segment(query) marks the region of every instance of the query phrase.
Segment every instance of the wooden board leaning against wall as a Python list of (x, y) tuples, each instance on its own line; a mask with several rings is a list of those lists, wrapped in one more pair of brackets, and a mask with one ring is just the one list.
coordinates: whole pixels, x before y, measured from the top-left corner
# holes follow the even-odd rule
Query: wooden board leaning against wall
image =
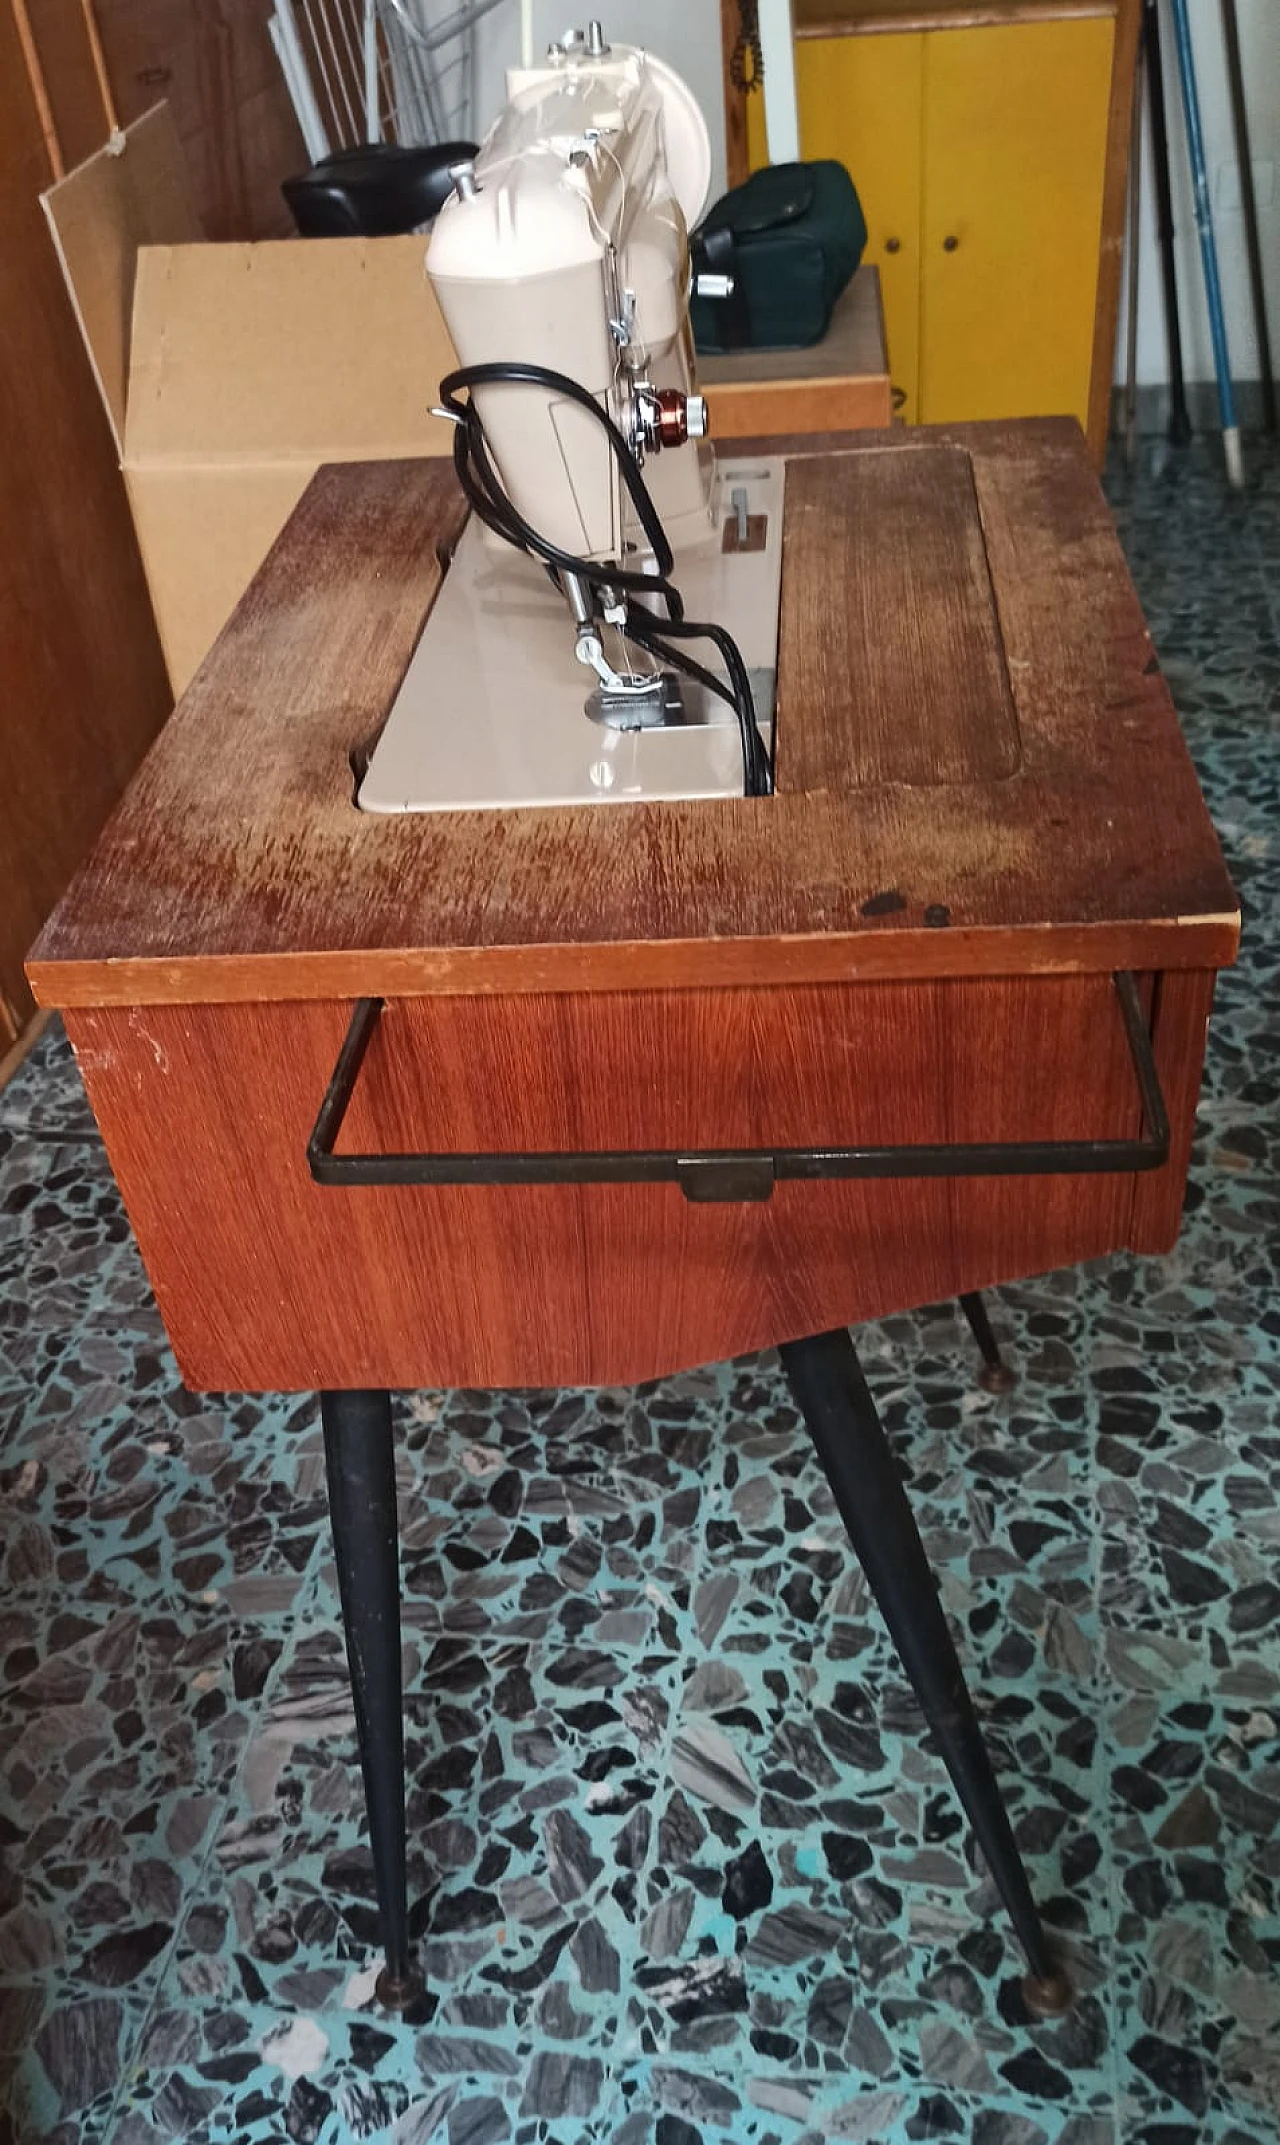
[[(880, 269), (898, 407), (909, 421), (950, 422), (992, 416), (1075, 414), (1100, 465), (1105, 447), (1119, 296), (1132, 91), (1140, 22), (1140, 0), (794, 0), (802, 150), (808, 155), (840, 155), (859, 184), (870, 230), (866, 258)], [(740, 21), (738, 0), (721, 0), (729, 183), (766, 158), (762, 97), (745, 94), (732, 78)]]

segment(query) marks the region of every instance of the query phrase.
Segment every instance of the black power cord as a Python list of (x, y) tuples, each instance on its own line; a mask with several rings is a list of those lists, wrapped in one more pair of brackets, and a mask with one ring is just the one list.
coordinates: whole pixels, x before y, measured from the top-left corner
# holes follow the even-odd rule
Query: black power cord
[[(741, 737), (745, 794), (768, 794), (772, 788), (771, 761), (758, 725), (748, 672), (737, 644), (723, 626), (686, 620), (681, 596), (671, 579), (675, 557), (631, 446), (609, 414), (581, 383), (553, 369), (518, 361), (502, 361), (457, 368), (440, 382), (441, 406), (455, 422), (453, 461), (462, 491), (477, 517), (514, 547), (541, 560), (553, 575), (573, 574), (594, 590), (607, 590), (626, 599), (621, 633), (636, 645), (697, 680), (735, 709)], [(491, 456), (473, 390), (493, 385), (527, 385), (566, 397), (590, 412), (607, 434), (624, 483), (657, 566), (657, 574), (623, 568), (615, 562), (583, 559), (556, 547), (523, 516), (510, 499)], [(670, 640), (709, 640), (724, 662), (728, 682), (668, 644)], [(666, 606), (666, 618), (631, 597), (658, 598)]]

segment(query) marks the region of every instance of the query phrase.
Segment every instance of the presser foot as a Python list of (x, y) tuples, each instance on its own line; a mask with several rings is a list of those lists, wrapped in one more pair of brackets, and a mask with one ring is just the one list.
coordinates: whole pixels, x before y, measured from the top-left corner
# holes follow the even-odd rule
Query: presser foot
[(682, 725), (686, 719), (685, 704), (681, 681), (671, 672), (654, 673), (643, 687), (630, 687), (619, 692), (603, 684), (589, 694), (584, 704), (586, 714), (593, 722), (622, 731)]

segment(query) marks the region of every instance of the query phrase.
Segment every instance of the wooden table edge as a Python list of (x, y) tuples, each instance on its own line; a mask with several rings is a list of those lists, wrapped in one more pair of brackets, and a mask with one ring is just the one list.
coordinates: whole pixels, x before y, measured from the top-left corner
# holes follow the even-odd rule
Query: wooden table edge
[(26, 968), (33, 993), (42, 1006), (63, 1009), (156, 1004), (274, 1002), (386, 997), (738, 988), (873, 981), (923, 981), (1003, 976), (1219, 969), (1234, 964), (1241, 932), (1238, 911), (1215, 915), (1073, 926), (901, 928), (761, 940), (567, 942), (538, 945), (343, 949), (163, 959), (41, 960), (37, 950)]

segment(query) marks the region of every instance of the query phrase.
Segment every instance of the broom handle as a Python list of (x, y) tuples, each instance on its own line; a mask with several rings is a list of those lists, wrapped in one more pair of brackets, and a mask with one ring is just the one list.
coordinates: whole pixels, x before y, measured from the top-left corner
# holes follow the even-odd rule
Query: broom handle
[(1252, 165), (1250, 135), (1242, 65), (1236, 0), (1221, 0), (1222, 20), (1242, 198), (1247, 253), (1260, 366), (1263, 417), (1266, 430), (1274, 434), (1277, 429), (1277, 410), (1269, 332), (1266, 294)]
[(81, 0), (81, 9), (87, 42), (108, 129), (109, 135), (114, 137), (120, 133), (119, 119), (113, 96), (94, 7), (94, 0)]
[(1242, 488), (1244, 477), (1239, 428), (1237, 423), (1225, 318), (1211, 215), (1207, 166), (1199, 104), (1187, 0), (1172, 0), (1173, 14), (1206, 297), (1209, 314), (1228, 479), (1234, 488)]

